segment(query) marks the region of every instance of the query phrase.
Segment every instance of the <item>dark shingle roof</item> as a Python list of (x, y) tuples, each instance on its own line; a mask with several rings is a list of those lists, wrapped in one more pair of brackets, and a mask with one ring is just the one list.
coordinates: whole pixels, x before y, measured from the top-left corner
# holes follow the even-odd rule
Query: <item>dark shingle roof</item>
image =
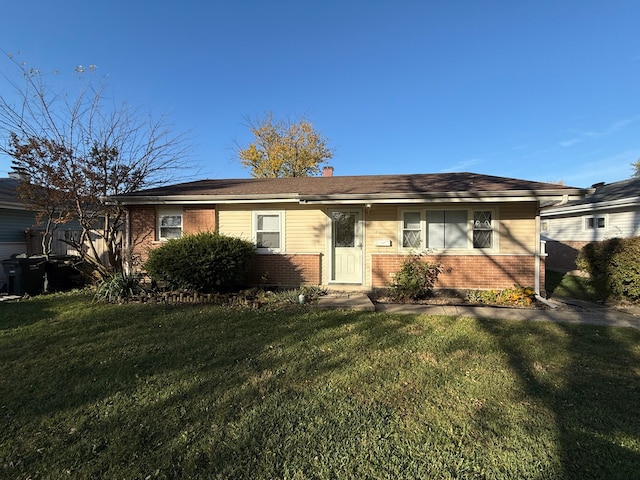
[(430, 195), (435, 196), (463, 192), (467, 194), (485, 194), (493, 192), (553, 192), (557, 195), (561, 191), (577, 194), (577, 189), (560, 185), (472, 173), (444, 173), (440, 174), (345, 176), (319, 177), (224, 179), (203, 180), (143, 190), (129, 194), (112, 197), (112, 199), (123, 201), (133, 201), (154, 197), (243, 197), (247, 198), (261, 196), (297, 198), (329, 196), (334, 199), (342, 196), (346, 198), (361, 197), (374, 195), (395, 197)]
[(621, 200), (627, 198), (636, 197), (640, 197), (640, 177), (636, 177), (608, 184), (597, 185), (594, 193), (582, 200), (574, 202), (577, 203), (596, 203), (606, 201)]
[(600, 204), (606, 202), (614, 202), (626, 200), (631, 200), (640, 197), (640, 177), (634, 177), (632, 178), (608, 184), (604, 183), (594, 185), (595, 191), (583, 198), (570, 201), (556, 206), (552, 205), (545, 209), (550, 211), (556, 208), (561, 209), (565, 209), (569, 207), (575, 207)]

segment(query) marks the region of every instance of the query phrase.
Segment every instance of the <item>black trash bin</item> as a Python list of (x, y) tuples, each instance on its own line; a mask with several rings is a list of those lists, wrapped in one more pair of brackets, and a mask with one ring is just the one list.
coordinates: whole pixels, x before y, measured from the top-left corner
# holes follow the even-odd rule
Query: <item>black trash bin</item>
[(21, 296), (26, 294), (35, 295), (43, 292), (44, 288), (44, 277), (46, 260), (44, 256), (29, 257), (23, 256), (14, 256), (10, 258), (2, 261), (2, 263), (7, 281), (7, 293)]
[(71, 289), (76, 286), (78, 273), (73, 264), (78, 262), (78, 257), (67, 255), (52, 255), (44, 267), (47, 274), (47, 278), (49, 291), (66, 291)]

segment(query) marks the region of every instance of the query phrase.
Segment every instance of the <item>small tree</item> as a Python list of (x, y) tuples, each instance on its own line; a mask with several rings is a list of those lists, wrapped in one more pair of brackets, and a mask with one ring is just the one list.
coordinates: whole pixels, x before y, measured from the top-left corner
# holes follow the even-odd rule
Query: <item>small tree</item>
[(633, 167), (634, 171), (632, 176), (635, 177), (640, 177), (640, 159), (630, 165)]
[[(12, 156), (14, 169), (26, 179), (18, 186), (18, 194), (26, 207), (37, 212), (37, 217), (49, 226), (45, 238), (51, 239), (50, 226), (54, 227), (74, 219), (80, 224), (81, 238), (66, 240), (94, 270), (101, 279), (122, 268), (123, 255), (121, 241), (124, 210), (116, 205), (106, 205), (101, 201), (105, 196), (125, 193), (174, 180), (173, 173), (181, 171), (185, 149), (183, 135), (172, 135), (163, 117), (157, 120), (142, 116), (127, 104), (114, 108), (104, 94), (105, 84), (94, 85), (90, 79), (96, 67), (76, 67), (75, 72), (81, 87), (77, 96), (68, 96), (63, 88), (52, 90), (46, 80), (48, 76), (19, 62), (9, 53), (8, 58), (18, 70), (21, 80), (14, 80), (7, 75), (3, 75), (10, 89), (0, 89), (0, 134), (5, 135), (6, 143), (0, 142), (0, 152)], [(7, 93), (12, 87), (16, 100), (12, 101)], [(50, 243), (44, 245), (46, 254), (50, 252)]]
[(255, 139), (245, 148), (237, 146), (237, 155), (241, 164), (250, 170), (253, 177), (261, 178), (314, 176), (320, 173), (320, 166), (329, 159), (333, 157), (333, 152), (328, 146), (328, 140), (320, 135), (314, 128), (312, 124), (303, 117), (298, 122), (282, 121), (274, 121), (272, 112), (268, 112), (264, 118), (253, 120), (247, 119), (248, 126)]

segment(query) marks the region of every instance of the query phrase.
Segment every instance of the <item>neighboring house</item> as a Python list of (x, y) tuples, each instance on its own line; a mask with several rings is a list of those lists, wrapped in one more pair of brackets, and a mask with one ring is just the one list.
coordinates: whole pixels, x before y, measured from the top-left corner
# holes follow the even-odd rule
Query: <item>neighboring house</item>
[[(27, 209), (23, 203), (18, 197), (16, 189), (20, 181), (18, 174), (10, 173), (9, 178), (0, 178), (0, 261), (9, 258), (13, 255), (35, 255), (42, 254), (42, 238), (45, 228), (37, 223), (35, 213)], [(55, 230), (51, 253), (58, 255), (74, 255), (78, 252), (62, 240), (73, 238), (79, 238), (80, 228), (75, 222), (67, 225), (62, 225)], [(0, 265), (0, 291), (7, 281), (4, 269)]]
[[(23, 203), (17, 198), (16, 189), (19, 183), (19, 178), (0, 178), (0, 261), (9, 258), (13, 255), (27, 252), (27, 245), (24, 232), (35, 224), (35, 216), (33, 212), (26, 209)], [(6, 276), (3, 268), (0, 265), (0, 290), (6, 282)]]
[(546, 249), (548, 254), (547, 263), (548, 268), (560, 271), (570, 271), (576, 269), (575, 260), (581, 248), (591, 242), (611, 238), (636, 236), (640, 235), (640, 178), (633, 178), (608, 184), (603, 183), (594, 185), (589, 195), (582, 199), (571, 200), (550, 206), (545, 206), (541, 211), (542, 239), (546, 241)]
[(444, 269), (435, 287), (459, 289), (507, 288), (516, 284), (544, 289), (544, 255), (541, 249), (538, 212), (541, 201), (579, 198), (586, 194), (584, 190), (558, 185), (469, 173), (357, 176), (333, 176), (333, 168), (326, 167), (321, 177), (204, 180), (151, 189), (107, 198), (127, 209), (126, 243), (140, 266), (148, 251), (168, 239), (202, 231), (213, 231), (250, 240), (256, 244), (257, 256), (252, 282), (279, 286), (322, 285), (354, 289), (370, 289), (387, 286), (407, 255), (413, 252), (427, 252), (429, 260), (441, 263)]

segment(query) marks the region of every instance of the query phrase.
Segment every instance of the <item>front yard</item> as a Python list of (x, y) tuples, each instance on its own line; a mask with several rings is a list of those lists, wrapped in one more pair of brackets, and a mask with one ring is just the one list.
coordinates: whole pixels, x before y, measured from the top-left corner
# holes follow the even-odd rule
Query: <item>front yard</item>
[(315, 310), (313, 306), (252, 309), (193, 305), (95, 305), (85, 293), (71, 293), (0, 305), (0, 478), (286, 478), (290, 479), (369, 478), (563, 478), (637, 478), (640, 456), (640, 331), (632, 329), (419, 316)]

